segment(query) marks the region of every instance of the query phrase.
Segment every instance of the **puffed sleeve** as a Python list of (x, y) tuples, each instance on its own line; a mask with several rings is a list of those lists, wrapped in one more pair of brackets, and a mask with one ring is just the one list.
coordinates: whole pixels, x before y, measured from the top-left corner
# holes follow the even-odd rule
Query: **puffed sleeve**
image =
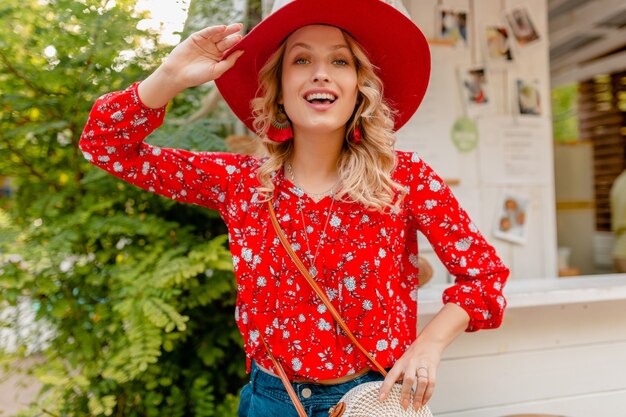
[(440, 259), (455, 279), (455, 284), (444, 291), (443, 302), (457, 304), (469, 314), (470, 321), (466, 331), (476, 331), (480, 329), (497, 328), (501, 324), (506, 303), (502, 291), (510, 271), (502, 262), (491, 245), (487, 242), (465, 211), (461, 207), (449, 188), (439, 176), (416, 154), (406, 154), (408, 168), (407, 172), (409, 192), (405, 199), (405, 204), (412, 220), (429, 241)]
[(144, 139), (163, 123), (165, 107), (154, 109), (145, 106), (139, 98), (137, 90), (139, 81), (124, 90), (105, 94), (95, 102), (79, 142), (79, 147), (86, 159), (91, 163), (126, 181), (144, 189), (178, 201), (195, 204), (218, 210), (223, 216), (228, 215), (228, 202), (232, 185), (239, 182), (243, 175), (241, 167), (246, 156), (219, 152), (194, 152), (178, 149), (163, 148), (144, 143)]

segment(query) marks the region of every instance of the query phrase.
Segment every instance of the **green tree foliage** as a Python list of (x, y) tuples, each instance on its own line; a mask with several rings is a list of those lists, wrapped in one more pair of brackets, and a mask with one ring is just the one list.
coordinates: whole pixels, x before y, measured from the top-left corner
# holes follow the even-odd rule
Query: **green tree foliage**
[[(171, 48), (159, 45), (155, 34), (137, 30), (136, 0), (2, 0), (0, 8), (0, 176), (11, 176), (16, 187), (14, 194), (0, 203), (0, 291), (0, 309), (26, 302), (36, 310), (36, 321), (52, 328), (52, 335), (39, 349), (37, 367), (31, 370), (45, 385), (35, 405), (21, 416), (235, 416), (237, 396), (245, 375), (242, 342), (233, 317), (235, 285), (224, 223), (215, 212), (195, 206), (181, 204), (146, 192), (118, 180), (86, 162), (76, 145), (92, 104), (100, 94), (123, 88), (146, 75)], [(200, 94), (194, 91), (175, 100), (165, 126), (149, 139), (152, 143), (196, 150), (222, 150), (231, 122), (206, 117), (184, 127), (171, 121), (193, 110)], [(0, 352), (0, 362), (8, 365), (31, 354), (32, 341), (24, 339), (20, 350)]]

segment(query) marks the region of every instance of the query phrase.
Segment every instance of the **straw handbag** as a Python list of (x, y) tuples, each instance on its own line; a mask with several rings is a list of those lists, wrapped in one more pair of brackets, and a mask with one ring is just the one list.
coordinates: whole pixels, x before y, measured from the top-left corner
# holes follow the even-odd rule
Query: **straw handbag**
[[(426, 405), (417, 410), (411, 406), (405, 411), (401, 406), (401, 384), (396, 383), (384, 401), (379, 401), (379, 392), (382, 382), (369, 382), (357, 386), (346, 393), (342, 398), (339, 403), (329, 410), (329, 417), (432, 417), (432, 413)], [(276, 218), (272, 203), (268, 201), (270, 216), (273, 225), (281, 242), (300, 271), (326, 306), (328, 310), (339, 325), (355, 346), (364, 354), (384, 377), (388, 373), (362, 346), (356, 339), (330, 301), (326, 295), (315, 282), (290, 245)], [(282, 366), (273, 356), (265, 340), (261, 337), (262, 341), (274, 366), (298, 412), (300, 417), (308, 417)]]

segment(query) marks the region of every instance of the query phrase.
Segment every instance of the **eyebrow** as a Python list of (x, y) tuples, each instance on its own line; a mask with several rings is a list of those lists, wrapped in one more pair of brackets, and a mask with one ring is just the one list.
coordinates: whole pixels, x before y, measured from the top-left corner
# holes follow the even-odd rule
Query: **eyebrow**
[[(308, 50), (312, 50), (312, 48), (310, 45), (303, 43), (296, 43), (289, 48), (289, 52), (290, 51), (296, 47), (300, 46), (301, 47)], [(348, 45), (344, 44), (338, 44), (330, 47), (329, 49), (334, 50), (336, 50), (344, 48), (349, 50), (349, 49)]]

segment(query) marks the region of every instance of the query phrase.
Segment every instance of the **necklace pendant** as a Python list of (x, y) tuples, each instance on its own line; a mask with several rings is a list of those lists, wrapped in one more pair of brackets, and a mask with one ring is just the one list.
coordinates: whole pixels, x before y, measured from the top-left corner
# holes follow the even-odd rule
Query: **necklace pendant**
[(316, 277), (318, 272), (315, 266), (312, 266), (309, 270), (309, 272), (314, 279)]

